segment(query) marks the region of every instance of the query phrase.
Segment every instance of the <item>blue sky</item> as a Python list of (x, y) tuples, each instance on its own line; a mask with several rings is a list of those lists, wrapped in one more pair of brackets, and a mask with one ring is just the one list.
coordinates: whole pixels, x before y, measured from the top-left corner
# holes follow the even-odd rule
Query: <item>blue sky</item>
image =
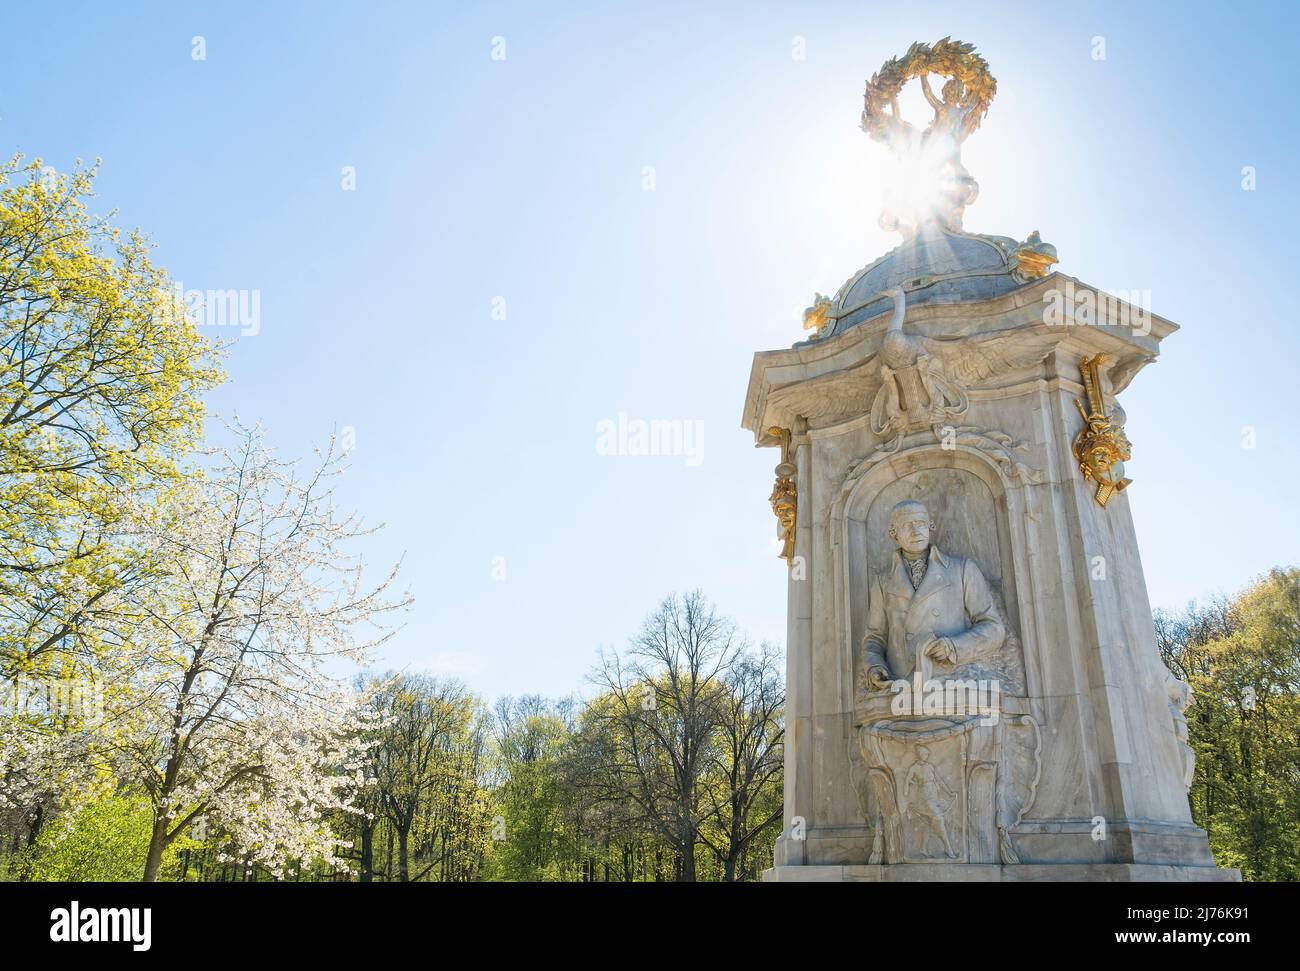
[[(895, 244), (875, 226), (881, 189), (870, 176), (883, 151), (857, 129), (864, 78), (912, 42), (950, 35), (977, 44), (999, 81), (998, 99), (962, 157), (982, 187), (965, 227), (1020, 238), (1036, 228), (1061, 251), (1061, 270), (1104, 289), (1151, 290), (1152, 310), (1183, 326), (1123, 397), (1135, 450), (1130, 497), (1153, 604), (1164, 607), (1239, 587), (1270, 566), (1300, 560), (1295, 417), (1299, 340), (1293, 307), (1299, 123), (1293, 5), (1155, 4), (1026, 5), (951, 3), (341, 4), (190, 4), (6, 4), (0, 80), (0, 150), (42, 157), (58, 168), (102, 156), (99, 203), (154, 237), (160, 262), (188, 287), (261, 291), (260, 333), (238, 341), (213, 409), (263, 421), (284, 455), (304, 455), (340, 427), (357, 440), (341, 499), (387, 529), (366, 550), (377, 567), (400, 556), (417, 605), (383, 661), (459, 675), (484, 695), (578, 690), (600, 647), (622, 646), (664, 593), (700, 586), (754, 638), (784, 642), (785, 582), (767, 501), (776, 456), (738, 427), (752, 353), (800, 340), (798, 310)], [(702, 422), (702, 458), (598, 455), (597, 422), (627, 417)], [(1242, 166), (1256, 167), (1256, 191), (1242, 191)], [(356, 191), (341, 188), (343, 167), (355, 166)], [(1255, 428), (1256, 448), (1242, 449), (1242, 427)], [(206, 60), (192, 59), (193, 37), (204, 38)]]

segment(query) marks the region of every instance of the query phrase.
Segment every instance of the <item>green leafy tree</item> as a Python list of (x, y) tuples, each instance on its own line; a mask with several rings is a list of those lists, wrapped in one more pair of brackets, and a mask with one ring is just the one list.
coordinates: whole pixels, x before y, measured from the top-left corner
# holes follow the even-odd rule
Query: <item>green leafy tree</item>
[(86, 202), (93, 195), (94, 169), (62, 174), (17, 157), (0, 168), (0, 641), (6, 673), (52, 668), (76, 651), (93, 651), (116, 624), (109, 595), (124, 585), (148, 583), (149, 557), (119, 541), (117, 527), (181, 476), (183, 459), (200, 440), (204, 411), (201, 394), (222, 378), (212, 350), (168, 288), (166, 272), (150, 263), (147, 240), (90, 214)]
[(499, 781), (495, 789), (494, 874), (501, 879), (534, 881), (559, 878), (567, 863), (572, 863), (573, 848), (565, 827), (565, 784), (562, 764), (571, 742), (571, 728), (567, 716), (572, 706), (564, 702), (556, 706), (537, 696), (500, 699), (495, 708), (493, 725)]
[[(202, 436), (203, 393), (221, 379), (216, 350), (196, 329), (168, 288), (167, 274), (150, 261), (148, 242), (138, 233), (126, 233), (90, 211), (95, 169), (61, 173), (18, 155), (0, 166), (0, 686), (10, 700), (42, 686), (78, 683), (112, 694), (120, 683), (103, 675), (102, 661), (127, 645), (142, 614), (128, 605), (150, 600), (161, 568), (153, 552), (131, 538), (132, 525), (157, 509), (186, 474), (185, 459)], [(99, 780), (85, 770), (95, 753), (64, 711), (21, 706), (5, 724), (0, 750), (0, 809), (28, 826), (28, 842), (78, 788)]]
[(1239, 867), (1247, 880), (1300, 880), (1300, 569), (1274, 569), (1234, 599), (1200, 607), (1194, 605), (1180, 615), (1156, 614), (1157, 633), (1170, 668), (1193, 685), (1193, 705), (1188, 709), (1189, 736), (1198, 760), (1190, 798), (1194, 819), (1207, 830), (1218, 864)]
[(389, 877), (404, 882), (431, 879), (445, 882), (474, 880), (481, 871), (490, 834), (491, 815), (488, 795), (482, 783), (486, 775), (487, 724), (481, 703), (458, 682), (409, 674), (389, 677), (374, 698), (375, 710), (383, 725), (373, 745), (372, 761), (380, 808), (396, 846), (395, 859), (391, 847), (386, 855)]
[[(76, 882), (126, 882), (138, 880), (147, 855), (152, 816), (151, 808), (145, 799), (119, 795), (89, 801), (63, 814), (50, 826), (46, 828), (30, 851), (30, 878), (43, 881)], [(176, 846), (161, 862), (166, 873), (173, 874), (176, 868)]]

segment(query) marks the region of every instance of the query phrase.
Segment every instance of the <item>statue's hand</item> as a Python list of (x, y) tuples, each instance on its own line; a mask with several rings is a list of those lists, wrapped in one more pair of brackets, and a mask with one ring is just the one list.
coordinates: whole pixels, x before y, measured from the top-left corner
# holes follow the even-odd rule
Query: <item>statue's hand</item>
[(893, 680), (890, 671), (884, 665), (872, 665), (867, 672), (867, 680), (872, 687), (878, 689), (887, 687)]
[(949, 638), (932, 638), (924, 649), (924, 654), (933, 660), (946, 665), (955, 665), (957, 658), (957, 651)]

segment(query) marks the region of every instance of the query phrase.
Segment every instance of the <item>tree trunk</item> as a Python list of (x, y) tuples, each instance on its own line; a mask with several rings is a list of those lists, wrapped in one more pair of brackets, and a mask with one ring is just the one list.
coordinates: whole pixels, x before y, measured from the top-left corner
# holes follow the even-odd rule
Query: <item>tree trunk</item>
[(687, 840), (680, 849), (680, 869), (679, 882), (696, 882), (695, 846), (693, 840)]
[(361, 836), (362, 840), (359, 881), (365, 883), (373, 882), (373, 829), (367, 826), (362, 829)]
[(399, 860), (399, 878), (400, 882), (409, 882), (408, 841), (409, 828), (399, 828), (397, 834), (398, 838)]
[(725, 859), (724, 866), (724, 874), (723, 878), (724, 882), (735, 882), (736, 878), (736, 866), (738, 853), (734, 849), (728, 853)]
[(30, 821), (27, 843), (28, 847), (34, 846), (38, 839), (44, 824), (44, 806), (38, 803)]
[(142, 881), (148, 883), (157, 882), (166, 842), (167, 819), (156, 819), (153, 826)]

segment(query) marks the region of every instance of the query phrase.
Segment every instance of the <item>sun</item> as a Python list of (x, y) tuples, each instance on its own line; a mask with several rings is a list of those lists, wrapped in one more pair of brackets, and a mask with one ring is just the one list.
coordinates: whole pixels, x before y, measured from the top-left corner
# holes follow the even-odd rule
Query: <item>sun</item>
[(949, 201), (958, 189), (958, 174), (951, 162), (952, 148), (941, 138), (913, 139), (911, 144), (893, 145), (883, 173), (884, 192), (881, 227), (888, 232), (902, 226), (920, 226), (939, 219), (946, 210)]

